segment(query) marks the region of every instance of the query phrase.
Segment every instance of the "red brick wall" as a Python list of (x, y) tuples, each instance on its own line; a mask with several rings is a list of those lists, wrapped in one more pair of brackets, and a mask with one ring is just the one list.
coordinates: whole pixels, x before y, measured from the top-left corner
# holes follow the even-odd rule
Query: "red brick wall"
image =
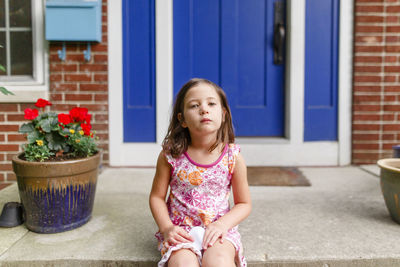
[(392, 156), (392, 145), (400, 144), (400, 104), (400, 85), (399, 81), (400, 65), (400, 0), (355, 0), (355, 24), (354, 31), (355, 35), (354, 50), (353, 111), (352, 150), (352, 162), (358, 164), (375, 163), (378, 159)]
[[(61, 49), (61, 43), (50, 43), (49, 67), (50, 67), (50, 100), (53, 104), (50, 109), (57, 112), (68, 112), (72, 107), (79, 106), (88, 108), (92, 116), (92, 121), (93, 129), (100, 138), (98, 142), (99, 146), (103, 149), (103, 164), (107, 164), (109, 156), (108, 149), (108, 76), (107, 72), (108, 68), (107, 41), (107, 0), (103, 0), (102, 13), (102, 42), (97, 44), (92, 42), (91, 51), (91, 58), (89, 62), (85, 62), (83, 52), (88, 46), (83, 43), (68, 43), (66, 60), (63, 62), (58, 58), (57, 51)], [(25, 122), (24, 117), (24, 112), (25, 108), (33, 108), (35, 103), (17, 104), (0, 103), (0, 186), (15, 181), (15, 176), (12, 171), (11, 158), (21, 150), (21, 146), (25, 141), (24, 137), (18, 133), (19, 126)]]

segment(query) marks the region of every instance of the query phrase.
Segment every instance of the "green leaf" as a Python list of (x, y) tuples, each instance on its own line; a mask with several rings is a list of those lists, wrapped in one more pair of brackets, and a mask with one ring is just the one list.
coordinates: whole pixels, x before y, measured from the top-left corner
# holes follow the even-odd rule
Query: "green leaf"
[(15, 94), (9, 91), (4, 87), (0, 87), (0, 92), (4, 94), (5, 95), (13, 95)]
[(50, 119), (49, 117), (51, 124), (50, 122), (51, 126), (51, 127), (53, 131), (57, 131), (59, 127), (58, 124), (59, 124), (58, 119), (57, 117), (51, 117)]
[(34, 132), (30, 132), (27, 137), (28, 143), (32, 144), (36, 142), (36, 140), (37, 140), (41, 139), (38, 132), (36, 131), (32, 131)]
[(53, 132), (46, 134), (46, 137), (45, 137), (48, 142), (48, 146), (50, 150), (54, 150), (57, 151), (63, 149), (63, 145), (65, 142), (65, 138), (59, 135), (58, 132)]
[(57, 131), (59, 126), (58, 125), (58, 118), (51, 117), (53, 118), (49, 119), (51, 120), (51, 128), (53, 131)]
[(4, 72), (6, 72), (6, 70), (4, 66), (0, 64), (0, 70)]
[(49, 150), (47, 146), (39, 146), (35, 144), (27, 144), (29, 145), (24, 146), (25, 154), (26, 159), (29, 161), (43, 161), (47, 159), (51, 156), (55, 154)]
[(40, 121), (45, 119), (54, 118), (52, 117), (57, 117), (57, 114), (53, 112), (47, 112), (43, 113), (38, 115), (40, 116), (36, 117), (36, 120)]
[(35, 130), (34, 126), (32, 122), (28, 122), (30, 123), (26, 123), (21, 126), (19, 130), (20, 133), (29, 133)]
[(71, 149), (69, 145), (67, 144), (63, 144), (63, 151), (66, 153), (70, 152)]
[(41, 120), (39, 123), (39, 125), (42, 129), (44, 131), (47, 133), (50, 133), (52, 129), (51, 124), (51, 119), (47, 118), (48, 119)]

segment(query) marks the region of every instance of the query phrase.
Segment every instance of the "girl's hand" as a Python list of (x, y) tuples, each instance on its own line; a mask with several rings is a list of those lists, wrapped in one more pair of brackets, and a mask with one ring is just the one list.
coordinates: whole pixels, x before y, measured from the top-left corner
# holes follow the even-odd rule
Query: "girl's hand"
[(164, 244), (166, 248), (169, 248), (169, 246), (173, 246), (178, 244), (181, 243), (190, 243), (194, 241), (194, 239), (182, 228), (178, 226), (174, 225), (172, 225), (163, 232), (162, 233), (162, 234), (164, 238)]
[(226, 236), (228, 231), (227, 227), (221, 223), (217, 221), (215, 221), (207, 226), (204, 236), (202, 245), (203, 249), (207, 249), (209, 247), (213, 246), (216, 241), (220, 238), (220, 243), (222, 243)]

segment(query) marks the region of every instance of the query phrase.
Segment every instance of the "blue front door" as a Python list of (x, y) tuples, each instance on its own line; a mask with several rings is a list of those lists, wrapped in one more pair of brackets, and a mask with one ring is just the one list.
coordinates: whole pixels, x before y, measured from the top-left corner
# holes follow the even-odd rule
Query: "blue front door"
[(194, 77), (206, 78), (218, 84), (226, 91), (232, 111), (236, 136), (284, 136), (284, 64), (274, 64), (273, 36), (274, 32), (274, 4), (277, 0), (254, 0), (250, 1), (230, 0), (174, 0), (174, 90), (175, 94), (186, 81)]

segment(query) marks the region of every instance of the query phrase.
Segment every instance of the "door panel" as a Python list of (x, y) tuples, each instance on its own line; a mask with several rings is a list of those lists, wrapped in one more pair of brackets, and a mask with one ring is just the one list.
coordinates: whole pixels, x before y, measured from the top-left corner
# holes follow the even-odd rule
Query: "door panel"
[(186, 81), (193, 77), (207, 78), (218, 84), (226, 91), (232, 111), (236, 136), (283, 136), (284, 108), (283, 104), (284, 90), (283, 78), (284, 65), (273, 65), (273, 43), (274, 1), (257, 0), (253, 1), (225, 0), (174, 0), (174, 90), (175, 94)]

